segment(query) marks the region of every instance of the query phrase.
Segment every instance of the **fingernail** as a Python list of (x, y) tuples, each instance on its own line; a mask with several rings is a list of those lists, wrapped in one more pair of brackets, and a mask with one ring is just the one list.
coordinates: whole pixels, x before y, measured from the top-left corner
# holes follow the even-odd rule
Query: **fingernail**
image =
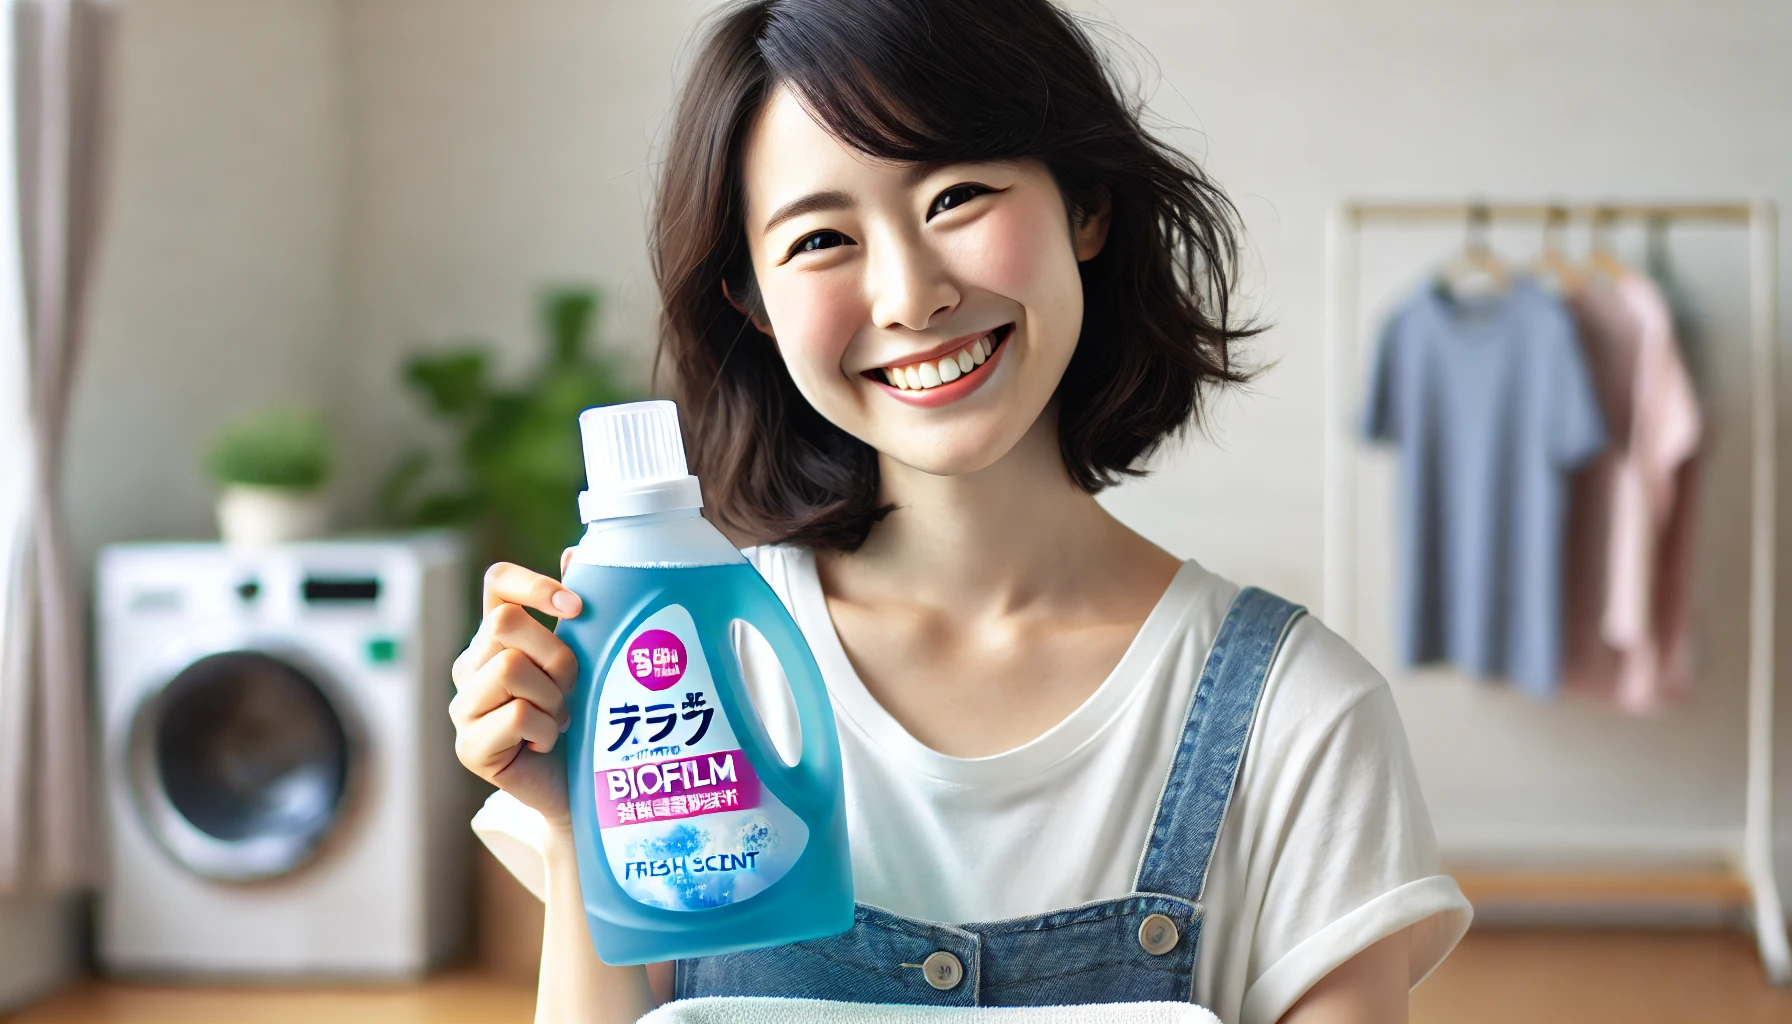
[(559, 727), (559, 731), (562, 733), (566, 732), (570, 727), (571, 724), (570, 715), (560, 722)]
[(580, 606), (579, 598), (571, 592), (566, 590), (561, 590), (554, 595), (552, 602), (556, 610), (566, 617), (574, 616), (578, 613)]

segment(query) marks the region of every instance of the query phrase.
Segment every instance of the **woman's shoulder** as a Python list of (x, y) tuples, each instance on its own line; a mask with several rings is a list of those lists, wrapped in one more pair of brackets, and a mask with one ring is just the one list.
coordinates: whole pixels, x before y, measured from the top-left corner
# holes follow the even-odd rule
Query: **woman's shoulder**
[(813, 554), (807, 547), (787, 543), (766, 543), (743, 548), (742, 553), (788, 607), (794, 607), (805, 587), (814, 585), (815, 575)]
[(787, 575), (800, 563), (806, 559), (812, 561), (812, 555), (806, 547), (788, 543), (765, 543), (742, 548), (742, 554), (763, 575), (769, 579), (774, 575)]
[(1297, 706), (1304, 717), (1316, 721), (1333, 721), (1361, 705), (1371, 696), (1388, 691), (1387, 680), (1357, 649), (1314, 614), (1308, 613), (1300, 618), (1289, 632), (1271, 679), (1278, 704)]
[[(1273, 663), (1259, 705), (1259, 724), (1277, 729), (1290, 728), (1304, 732), (1325, 731), (1374, 695), (1388, 690), (1386, 679), (1362, 654), (1311, 611), (1304, 612), (1289, 629)], [(1184, 571), (1193, 595), (1191, 613), (1185, 621), (1192, 638), (1197, 636), (1210, 651), (1223, 620), (1244, 588), (1190, 561)]]
[(1305, 778), (1313, 793), (1352, 788), (1354, 776), (1366, 779), (1408, 778), (1413, 771), (1404, 727), (1388, 681), (1356, 648), (1312, 613), (1301, 615), (1289, 629), (1266, 680), (1257, 707), (1239, 786), (1243, 791), (1274, 792), (1280, 779)]

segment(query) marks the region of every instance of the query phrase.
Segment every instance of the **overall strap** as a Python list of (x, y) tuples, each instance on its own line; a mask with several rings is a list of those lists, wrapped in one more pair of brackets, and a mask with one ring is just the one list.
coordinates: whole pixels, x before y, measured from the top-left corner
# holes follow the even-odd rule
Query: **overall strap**
[(1219, 630), (1190, 703), (1181, 737), (1160, 796), (1154, 826), (1141, 860), (1134, 891), (1170, 895), (1198, 901), (1204, 888), (1212, 852), (1227, 810), (1263, 686), (1286, 635), (1305, 609), (1257, 588), (1246, 588), (1238, 594)]

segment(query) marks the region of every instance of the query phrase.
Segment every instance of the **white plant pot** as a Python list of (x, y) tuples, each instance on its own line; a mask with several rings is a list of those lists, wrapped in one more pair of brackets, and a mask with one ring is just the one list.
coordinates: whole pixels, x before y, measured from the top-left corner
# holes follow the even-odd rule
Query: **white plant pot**
[(216, 510), (220, 533), (224, 542), (231, 546), (262, 547), (323, 536), (328, 524), (328, 504), (323, 491), (228, 483), (219, 495)]

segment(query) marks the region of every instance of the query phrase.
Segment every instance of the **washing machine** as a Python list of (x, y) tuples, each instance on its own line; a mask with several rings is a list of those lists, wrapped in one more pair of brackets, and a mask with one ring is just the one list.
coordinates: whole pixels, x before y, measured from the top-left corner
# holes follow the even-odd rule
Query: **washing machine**
[(100, 552), (96, 585), (96, 635), (106, 857), (96, 934), (98, 956), (107, 970), (131, 975), (415, 977), (455, 952), (464, 935), (468, 908), (469, 786), (452, 750), (450, 664), (469, 633), (464, 558), (453, 535), (308, 542), (255, 550), (200, 543), (118, 544)]

